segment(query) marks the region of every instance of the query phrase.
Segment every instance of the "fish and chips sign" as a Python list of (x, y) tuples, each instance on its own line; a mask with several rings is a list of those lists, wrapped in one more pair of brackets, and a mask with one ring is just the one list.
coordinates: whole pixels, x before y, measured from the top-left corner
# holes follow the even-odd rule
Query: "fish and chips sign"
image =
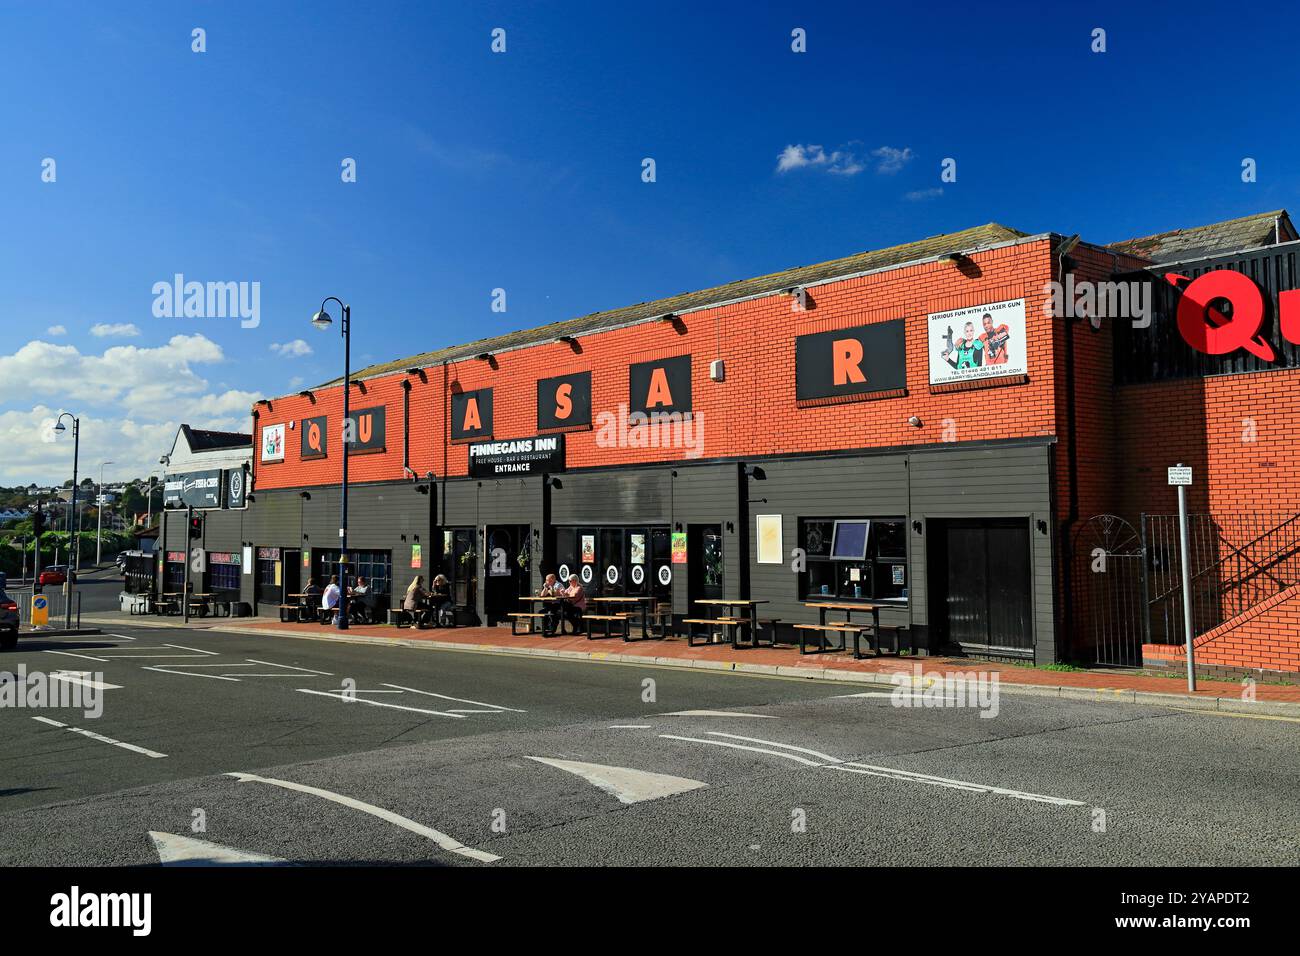
[(473, 443), (469, 445), (469, 473), (472, 478), (501, 477), (562, 472), (565, 466), (565, 451), (564, 434), (555, 434), (515, 440)]

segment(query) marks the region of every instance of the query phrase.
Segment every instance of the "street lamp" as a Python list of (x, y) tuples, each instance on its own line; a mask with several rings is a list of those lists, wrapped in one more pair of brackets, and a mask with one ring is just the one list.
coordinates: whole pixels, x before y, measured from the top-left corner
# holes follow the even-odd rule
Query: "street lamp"
[(101, 549), (102, 517), (104, 501), (103, 488), (103, 475), (104, 467), (115, 463), (112, 461), (103, 461), (100, 466), (97, 505), (96, 562), (97, 568), (101, 562)]
[(329, 330), (333, 320), (326, 310), (326, 304), (332, 300), (341, 308), (341, 332), (344, 342), (344, 389), (343, 394), (341, 508), (339, 535), (340, 554), (339, 565), (340, 591), (337, 629), (348, 630), (348, 586), (347, 530), (348, 514), (348, 451), (351, 438), (349, 418), (350, 403), (350, 307), (336, 297), (330, 296), (323, 300), (320, 309), (311, 320), (313, 326), (320, 331)]
[[(53, 430), (56, 436), (62, 434), (67, 430), (62, 420), (66, 417), (71, 419), (74, 439), (74, 470), (68, 524), (70, 543), (75, 557), (70, 561), (75, 573), (67, 575), (65, 587), (68, 596), (65, 609), (65, 628), (70, 630), (72, 617), (72, 590), (75, 585), (75, 574), (80, 572), (79, 516), (77, 510), (79, 451), (79, 418), (67, 412), (62, 412), (56, 420)], [(38, 536), (36, 543), (36, 566), (39, 566), (39, 552), (40, 544)]]

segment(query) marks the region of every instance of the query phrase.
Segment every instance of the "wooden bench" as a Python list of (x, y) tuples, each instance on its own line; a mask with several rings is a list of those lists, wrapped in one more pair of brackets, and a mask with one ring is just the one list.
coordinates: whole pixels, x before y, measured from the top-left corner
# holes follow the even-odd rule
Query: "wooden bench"
[(386, 623), (399, 628), (414, 626), (415, 622), (414, 613), (399, 606), (387, 609), (387, 614)]
[[(629, 621), (630, 615), (626, 613), (618, 613), (614, 614), (583, 614), (587, 639), (591, 640), (596, 638), (592, 631), (592, 621), (600, 621), (603, 625), (603, 632), (600, 638), (621, 637), (626, 641), (629, 631)], [(610, 630), (617, 624), (621, 624), (621, 628), (614, 630)]]
[[(800, 632), (800, 655), (837, 651), (842, 652), (846, 650), (846, 635), (852, 632), (855, 636), (855, 649), (858, 636), (863, 629), (871, 630), (871, 624), (853, 624), (846, 622), (834, 622), (823, 625), (815, 624), (795, 624), (794, 628)], [(807, 638), (810, 633), (816, 633), (820, 647), (814, 651), (807, 650)], [(830, 645), (827, 637), (834, 634), (839, 634), (839, 646)]]
[[(545, 635), (545, 622), (548, 615), (541, 612), (509, 612), (506, 616), (511, 619), (511, 632), (513, 636), (519, 636), (534, 635), (538, 633), (537, 627), (538, 619), (541, 619), (543, 626), (542, 631)], [(526, 621), (529, 629), (521, 634), (517, 628), (521, 621)]]
[[(704, 645), (712, 643), (712, 626), (723, 625), (726, 642), (735, 644), (736, 633), (731, 628), (750, 623), (748, 619), (729, 617), (718, 617), (716, 618), (684, 618), (683, 623), (687, 625), (688, 647), (700, 646), (695, 643), (697, 638), (701, 638)], [(697, 633), (696, 625), (707, 625), (711, 627), (703, 634)]]
[[(865, 656), (860, 651), (860, 642), (862, 631), (869, 631), (868, 643), (875, 656), (881, 656), (880, 636), (871, 625), (865, 625), (854, 637), (853, 655), (855, 659), (861, 659)], [(901, 644), (903, 632), (907, 630), (903, 625), (882, 625), (878, 626), (880, 632), (892, 632), (892, 653), (896, 656), (901, 655)]]
[[(739, 643), (739, 630), (737, 634), (737, 640), (733, 642), (733, 646), (738, 649), (754, 648), (763, 646), (776, 647), (776, 626), (780, 619), (776, 618), (755, 619), (751, 631), (749, 643)], [(768, 635), (766, 641), (760, 641), (760, 633), (765, 628)]]

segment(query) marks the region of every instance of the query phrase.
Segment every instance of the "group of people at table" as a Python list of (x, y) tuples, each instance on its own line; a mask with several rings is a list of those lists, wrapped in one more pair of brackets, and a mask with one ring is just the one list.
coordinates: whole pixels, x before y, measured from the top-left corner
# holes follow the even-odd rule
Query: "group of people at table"
[[(324, 590), (318, 586), (314, 577), (309, 579), (300, 597), (304, 608), (312, 609), (318, 600), (322, 618), (328, 613), (332, 624), (337, 624), (338, 610), (341, 599), (342, 591), (337, 575), (331, 575)], [(370, 591), (370, 586), (366, 577), (358, 577), (356, 585), (348, 589), (349, 600), (355, 602), (350, 605), (350, 618), (356, 618), (363, 613), (370, 613), (366, 598)]]

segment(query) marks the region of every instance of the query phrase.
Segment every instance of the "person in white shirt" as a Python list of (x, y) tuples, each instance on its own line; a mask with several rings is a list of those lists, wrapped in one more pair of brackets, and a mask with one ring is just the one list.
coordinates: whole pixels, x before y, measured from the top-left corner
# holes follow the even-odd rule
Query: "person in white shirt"
[[(328, 584), (323, 594), (322, 603), (322, 609), (329, 611), (337, 611), (340, 602), (341, 590), (339, 586), (337, 576), (331, 576)], [(337, 612), (333, 616), (337, 619)]]

